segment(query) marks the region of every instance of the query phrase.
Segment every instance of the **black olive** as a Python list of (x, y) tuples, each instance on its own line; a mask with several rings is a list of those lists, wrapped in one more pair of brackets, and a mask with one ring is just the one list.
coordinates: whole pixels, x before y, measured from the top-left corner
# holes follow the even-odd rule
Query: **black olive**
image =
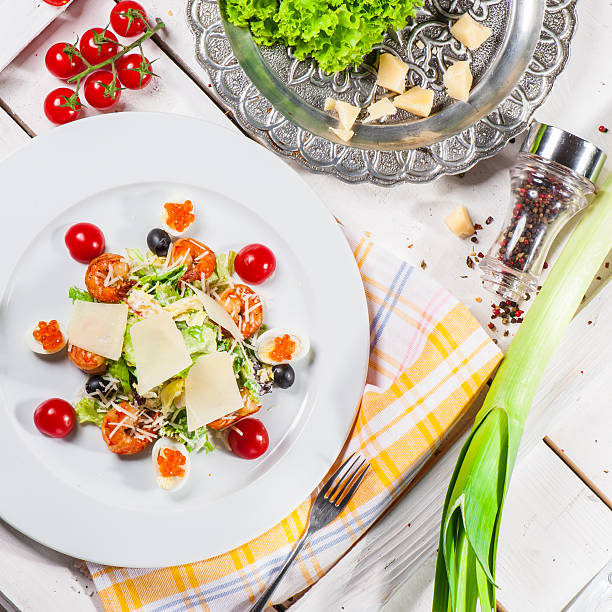
[(279, 388), (286, 389), (292, 386), (295, 380), (295, 373), (291, 365), (287, 364), (280, 364), (273, 367), (274, 382)]
[(109, 383), (110, 382), (100, 375), (93, 375), (88, 378), (85, 387), (86, 392), (91, 395), (98, 391), (104, 395), (105, 390)]
[(159, 257), (163, 257), (167, 255), (171, 242), (171, 237), (167, 232), (160, 228), (154, 228), (147, 234), (147, 245), (149, 249)]

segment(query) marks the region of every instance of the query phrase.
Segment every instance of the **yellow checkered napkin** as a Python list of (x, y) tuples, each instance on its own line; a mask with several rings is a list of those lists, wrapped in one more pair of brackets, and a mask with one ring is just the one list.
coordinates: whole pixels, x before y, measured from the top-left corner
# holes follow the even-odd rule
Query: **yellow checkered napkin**
[[(429, 458), (446, 431), (475, 397), (501, 358), (501, 353), (466, 308), (447, 291), (422, 272), (392, 256), (365, 238), (348, 235), (364, 284), (370, 316), (371, 353), (368, 378), (361, 405), (345, 454), (359, 450), (373, 466), (342, 516), (314, 536), (284, 579), (274, 600), (282, 601), (317, 581), (403, 491), (419, 468)], [(246, 610), (275, 575), (285, 557), (304, 528), (314, 493), (276, 526), (241, 547), (216, 557), (187, 565), (160, 569), (130, 569), (89, 565), (102, 602), (108, 611), (145, 610), (149, 612), (177, 612), (183, 610), (238, 612)]]

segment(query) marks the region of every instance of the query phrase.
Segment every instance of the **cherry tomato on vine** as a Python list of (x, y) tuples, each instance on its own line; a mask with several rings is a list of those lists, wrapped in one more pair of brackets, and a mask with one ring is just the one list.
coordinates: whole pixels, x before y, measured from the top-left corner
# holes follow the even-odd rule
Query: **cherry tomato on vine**
[(260, 284), (268, 278), (274, 273), (276, 266), (276, 260), (273, 252), (267, 246), (257, 243), (253, 243), (242, 248), (238, 253), (235, 260), (235, 270), (242, 280), (251, 284)]
[(73, 225), (68, 229), (65, 235), (65, 243), (73, 259), (81, 263), (88, 263), (103, 253), (105, 248), (105, 239), (102, 230), (97, 226), (91, 223), (82, 222)]
[(130, 89), (141, 89), (147, 86), (152, 77), (152, 72), (151, 63), (145, 58), (139, 54), (130, 54), (122, 57), (116, 62), (117, 75), (122, 85)]
[(48, 4), (54, 6), (62, 6), (69, 3), (71, 1), (69, 0), (43, 0)]
[(58, 42), (50, 47), (45, 56), (45, 63), (48, 70), (52, 75), (64, 80), (68, 79), (78, 74), (84, 70), (85, 66), (78, 54), (77, 48), (73, 45), (63, 42)]
[(122, 0), (111, 10), (110, 17), (110, 23), (114, 31), (119, 35), (125, 37), (133, 37), (142, 33), (147, 29), (147, 25), (146, 21), (147, 17), (145, 10), (141, 5), (132, 0)]
[(44, 112), (48, 119), (54, 123), (59, 124), (64, 124), (78, 119), (81, 114), (82, 105), (79, 98), (73, 90), (69, 88), (63, 87), (54, 90), (49, 93), (45, 99), (44, 104)]
[(229, 433), (228, 440), (231, 450), (240, 457), (246, 459), (256, 459), (265, 453), (269, 445), (269, 440), (268, 433), (264, 425), (260, 420), (253, 418), (245, 418), (233, 425)]
[(34, 424), (40, 432), (48, 436), (56, 438), (62, 438), (68, 435), (74, 427), (76, 422), (76, 417), (74, 409), (72, 405), (66, 401), (58, 398), (51, 398), (38, 405), (34, 413)]
[(84, 90), (84, 95), (85, 99), (89, 105), (97, 109), (107, 109), (115, 105), (121, 96), (121, 90), (118, 82), (114, 75), (110, 72), (105, 70), (99, 70), (89, 75), (85, 81)]
[(119, 48), (116, 37), (110, 30), (96, 27), (88, 30), (81, 36), (79, 48), (84, 59), (88, 62), (93, 65), (100, 63), (107, 60), (117, 54)]

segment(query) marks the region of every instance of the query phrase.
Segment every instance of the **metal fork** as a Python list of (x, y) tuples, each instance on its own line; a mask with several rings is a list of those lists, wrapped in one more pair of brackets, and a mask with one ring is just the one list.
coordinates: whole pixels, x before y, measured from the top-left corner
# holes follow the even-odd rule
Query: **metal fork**
[(333, 521), (344, 509), (358, 488), (370, 466), (366, 460), (354, 454), (347, 458), (344, 462), (328, 480), (317, 495), (311, 510), (306, 530), (296, 544), (284, 563), (275, 579), (250, 609), (249, 612), (261, 612), (269, 601), (280, 582), (307, 541), (313, 534)]

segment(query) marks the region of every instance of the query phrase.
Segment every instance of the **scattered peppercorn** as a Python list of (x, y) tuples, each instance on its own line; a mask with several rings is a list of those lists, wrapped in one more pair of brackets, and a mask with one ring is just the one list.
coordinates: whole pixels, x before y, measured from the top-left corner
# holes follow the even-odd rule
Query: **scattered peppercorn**
[(479, 258), (483, 258), (484, 256), (485, 255), (481, 252), (477, 252), (479, 253), (477, 254)]
[(509, 335), (509, 331), (507, 330), (505, 330), (503, 335), (505, 336), (503, 337), (508, 337)]
[(603, 279), (602, 278), (601, 276), (597, 276), (596, 279), (597, 280), (599, 281)]
[(543, 267), (544, 270), (548, 268), (548, 263), (546, 262), (544, 262)]
[(477, 223), (474, 226), (475, 231), (478, 231), (483, 229), (483, 227), (482, 225)]
[(464, 279), (468, 278), (468, 275), (460, 275), (460, 278), (463, 279)]
[(598, 129), (601, 133), (607, 133), (609, 131), (607, 127), (604, 125), (600, 125)]
[(422, 270), (425, 270), (427, 266), (426, 262), (424, 261), (426, 260), (422, 260), (420, 266)]
[(488, 327), (490, 330), (494, 330), (496, 329), (495, 325), (491, 322), (488, 323)]
[(610, 263), (609, 262), (605, 262), (604, 266), (605, 266), (606, 269), (608, 269), (610, 265)]
[(478, 296), (474, 298), (477, 303), (481, 303), (482, 302), (482, 298)]
[(471, 240), (472, 243), (478, 243), (478, 238), (476, 236), (472, 236), (470, 240)]
[(590, 320), (586, 323), (589, 325), (593, 324), (592, 323), (592, 321)]
[(490, 216), (485, 220), (485, 224), (488, 225), (490, 225), (494, 220), (495, 219), (491, 216)]
[(473, 269), (474, 265), (472, 259), (468, 256), (466, 260), (466, 264), (468, 268)]

